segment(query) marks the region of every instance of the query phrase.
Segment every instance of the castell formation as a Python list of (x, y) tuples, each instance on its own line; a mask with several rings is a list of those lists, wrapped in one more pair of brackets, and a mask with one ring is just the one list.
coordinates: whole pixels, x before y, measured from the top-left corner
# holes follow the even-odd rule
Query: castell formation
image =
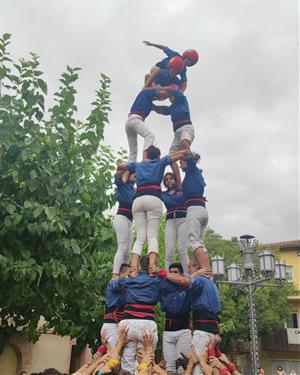
[[(112, 278), (107, 287), (105, 313), (100, 334), (103, 343), (98, 349), (97, 355), (102, 356), (109, 348), (110, 358), (102, 363), (100, 358), (97, 375), (118, 370), (126, 374), (149, 373), (150, 366), (156, 369), (156, 374), (160, 371), (152, 358), (158, 341), (158, 332), (155, 314), (155, 308), (158, 303), (165, 315), (163, 338), (163, 358), (165, 362), (165, 373), (172, 374), (183, 372), (181, 363), (186, 358), (191, 358), (191, 349), (196, 357), (207, 350), (207, 358), (221, 356), (218, 347), (220, 341), (219, 330), (220, 298), (218, 289), (213, 281), (208, 253), (204, 246), (204, 233), (208, 223), (208, 215), (204, 193), (205, 183), (202, 171), (198, 166), (200, 155), (192, 150), (192, 145), (195, 135), (188, 102), (185, 92), (187, 87), (187, 70), (197, 64), (199, 57), (197, 50), (189, 49), (181, 54), (165, 46), (144, 41), (144, 45), (159, 48), (167, 56), (154, 65), (144, 78), (144, 86), (135, 99), (130, 109), (125, 126), (128, 143), (129, 159), (117, 165), (115, 177), (116, 193), (118, 207), (113, 224), (116, 234), (118, 247), (113, 262)], [(147, 118), (152, 111), (170, 117), (174, 135), (168, 155), (162, 156), (154, 135), (147, 123)], [(158, 236), (164, 203), (166, 210), (164, 237), (165, 266), (162, 270), (157, 265), (159, 243)], [(138, 148), (138, 137), (144, 138), (142, 160), (137, 162)], [(194, 375), (205, 374), (199, 363), (193, 363), (192, 371)], [(228, 369), (229, 365), (224, 367), (222, 374), (234, 373), (235, 368)], [(147, 243), (147, 256), (140, 256), (145, 243)], [(133, 222), (135, 226), (136, 238), (132, 244)], [(164, 173), (167, 166), (171, 166), (172, 172)], [(177, 249), (180, 262), (175, 262)], [(184, 177), (181, 181), (180, 168)], [(192, 249), (189, 257), (188, 248)]]

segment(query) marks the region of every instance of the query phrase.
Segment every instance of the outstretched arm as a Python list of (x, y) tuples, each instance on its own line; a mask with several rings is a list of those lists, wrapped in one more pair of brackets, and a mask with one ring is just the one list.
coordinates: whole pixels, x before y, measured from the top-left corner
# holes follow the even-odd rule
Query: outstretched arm
[(189, 153), (190, 155), (190, 151), (186, 149), (182, 149), (184, 150), (180, 150), (171, 154), (170, 155), (171, 158), (173, 162), (175, 162), (186, 157)]
[(171, 273), (163, 269), (159, 269), (157, 266), (153, 265), (152, 265), (150, 266), (149, 267), (149, 273), (154, 274), (156, 274), (163, 279), (170, 281), (176, 284), (184, 286), (188, 286), (191, 285), (191, 279), (188, 277), (177, 274)]
[(162, 50), (167, 47), (162, 45), (157, 44), (147, 41), (143, 41), (144, 44), (148, 46), (152, 46)]
[(192, 276), (203, 276), (208, 277), (212, 276), (212, 272), (210, 267), (204, 267), (197, 270), (197, 271), (192, 274)]
[(170, 281), (176, 284), (182, 285), (183, 286), (187, 286), (191, 285), (191, 281), (189, 277), (184, 276), (177, 274), (167, 272), (166, 276), (166, 280)]

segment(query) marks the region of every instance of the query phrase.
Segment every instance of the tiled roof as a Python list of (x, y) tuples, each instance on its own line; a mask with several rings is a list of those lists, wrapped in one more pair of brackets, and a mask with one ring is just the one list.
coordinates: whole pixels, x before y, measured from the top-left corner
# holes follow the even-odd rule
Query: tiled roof
[(296, 248), (300, 248), (300, 240), (289, 240), (291, 241), (286, 241), (273, 243), (265, 244), (260, 244), (260, 246), (265, 248), (266, 247), (273, 248), (278, 247), (283, 250), (285, 249)]

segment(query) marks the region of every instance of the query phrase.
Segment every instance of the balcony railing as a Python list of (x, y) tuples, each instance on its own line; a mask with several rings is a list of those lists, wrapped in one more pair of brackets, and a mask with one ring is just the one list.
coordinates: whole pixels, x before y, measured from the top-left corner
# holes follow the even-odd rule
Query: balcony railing
[(273, 334), (263, 338), (262, 341), (262, 349), (266, 351), (280, 351), (299, 352), (300, 348), (300, 329), (291, 328), (285, 329), (287, 328), (281, 328), (276, 330)]

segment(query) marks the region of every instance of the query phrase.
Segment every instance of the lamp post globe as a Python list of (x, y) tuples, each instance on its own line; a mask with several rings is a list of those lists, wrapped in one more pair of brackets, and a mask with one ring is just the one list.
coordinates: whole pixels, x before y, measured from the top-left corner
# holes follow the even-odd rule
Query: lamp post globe
[(267, 251), (263, 251), (263, 252), (259, 254), (259, 263), (260, 271), (265, 275), (271, 277), (275, 270), (275, 260), (274, 256), (271, 252)]
[(275, 280), (284, 281), (286, 281), (286, 264), (283, 262), (279, 261), (275, 261), (275, 277), (274, 275)]
[(225, 275), (225, 266), (224, 259), (222, 256), (218, 256), (218, 255), (212, 258), (211, 259), (211, 264), (213, 275), (215, 275), (217, 277), (221, 277)]

